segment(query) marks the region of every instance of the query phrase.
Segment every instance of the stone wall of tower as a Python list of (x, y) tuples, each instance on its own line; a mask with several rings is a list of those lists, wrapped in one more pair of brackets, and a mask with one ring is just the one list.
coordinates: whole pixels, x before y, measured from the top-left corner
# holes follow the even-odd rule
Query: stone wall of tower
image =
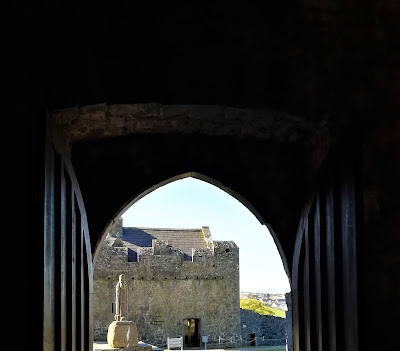
[(119, 274), (125, 274), (128, 287), (128, 318), (136, 323), (140, 340), (166, 349), (167, 337), (183, 336), (183, 321), (189, 318), (200, 319), (200, 335), (208, 335), (207, 346), (231, 344), (230, 340), (240, 340), (240, 333), (239, 249), (233, 241), (213, 241), (212, 248), (194, 249), (192, 262), (183, 260), (183, 254), (179, 252), (168, 252), (161, 249), (156, 251), (162, 254), (154, 254), (154, 246), (140, 251), (138, 262), (127, 262), (128, 251), (126, 247), (113, 247), (104, 243), (95, 265), (94, 280), (93, 315), (95, 340), (105, 340), (108, 326), (113, 320), (115, 309), (115, 288)]

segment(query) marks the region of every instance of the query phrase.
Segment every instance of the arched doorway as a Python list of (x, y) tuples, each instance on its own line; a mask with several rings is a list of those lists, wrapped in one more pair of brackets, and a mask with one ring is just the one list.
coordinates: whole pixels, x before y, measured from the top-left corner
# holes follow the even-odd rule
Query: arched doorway
[[(220, 182), (212, 178), (196, 172), (187, 172), (176, 176), (172, 177), (149, 188), (133, 199), (128, 201), (109, 223), (103, 232), (100, 240), (103, 240), (110, 230), (113, 225), (115, 225), (115, 221), (122, 216), (132, 206), (141, 199), (152, 192), (166, 185), (181, 179), (190, 178), (201, 180), (220, 189), (228, 194), (238, 201), (251, 212), (261, 225), (265, 225), (269, 233), (272, 237), (281, 258), (284, 269), (290, 282), (290, 271), (288, 267), (288, 263), (284, 252), (277, 236), (269, 223), (265, 221), (262, 217), (252, 205), (252, 204), (235, 191), (225, 186)], [(96, 246), (93, 262), (96, 263), (96, 256), (98, 251)]]
[[(134, 199), (157, 184), (193, 168), (197, 174), (208, 174), (211, 179), (218, 179), (228, 189), (235, 189), (255, 207), (262, 218), (268, 218), (277, 232), (281, 246), (291, 269), (292, 279), (301, 272), (319, 272), (321, 277), (327, 274), (324, 267), (317, 264), (318, 256), (304, 245), (304, 250), (298, 249), (302, 246), (309, 201), (305, 201), (308, 194), (313, 199), (320, 190), (318, 180), (329, 182), (333, 174), (336, 179), (336, 195), (340, 204), (340, 216), (335, 215), (340, 228), (338, 248), (342, 254), (342, 265), (336, 287), (341, 293), (348, 308), (335, 323), (344, 319), (349, 328), (342, 329), (338, 335), (333, 327), (327, 332), (328, 324), (314, 316), (312, 311), (309, 316), (307, 306), (318, 297), (318, 290), (310, 280), (313, 274), (304, 274), (306, 278), (300, 279), (304, 285), (292, 283), (294, 348), (299, 350), (299, 345), (323, 345), (336, 338), (349, 349), (356, 349), (358, 323), (356, 298), (357, 294), (357, 263), (355, 259), (355, 226), (347, 219), (355, 217), (354, 173), (351, 168), (356, 156), (348, 151), (349, 144), (344, 144), (331, 155), (328, 171), (320, 170), (321, 163), (324, 159), (329, 146), (314, 149), (307, 141), (319, 134), (318, 128), (310, 125), (313, 135), (305, 133), (299, 138), (282, 138), (282, 133), (266, 134), (259, 138), (254, 130), (247, 139), (234, 128), (226, 130), (221, 135), (202, 128), (208, 125), (201, 122), (198, 130), (185, 133), (183, 127), (178, 134), (175, 127), (163, 129), (160, 134), (150, 132), (145, 128), (140, 131), (144, 133), (106, 137), (102, 133), (98, 134), (99, 125), (94, 125), (95, 130), (89, 128), (88, 139), (77, 140), (76, 129), (65, 129), (67, 147), (74, 146), (69, 150), (85, 200), (87, 217), (91, 219), (88, 225), (91, 232), (91, 247), (93, 252), (107, 225), (107, 219), (122, 211), (120, 205), (127, 197)], [(118, 113), (115, 109), (104, 106), (87, 110), (82, 114), (92, 122), (99, 112), (101, 125)], [(122, 172), (109, 171), (114, 162), (119, 168), (124, 158), (135, 160)], [(295, 133), (293, 120), (289, 118), (282, 123), (284, 132)], [(309, 330), (317, 330), (333, 335), (333, 339), (314, 337)], [(197, 108), (184, 108), (184, 114), (188, 119), (201, 120), (198, 115), (191, 113)], [(126, 184), (133, 184), (131, 194), (125, 194)], [(144, 115), (141, 110), (140, 116), (128, 115), (135, 122)], [(76, 122), (76, 114), (65, 120)], [(327, 313), (321, 304), (321, 315), (326, 317)], [(212, 108), (206, 108), (208, 114), (217, 111)], [(104, 202), (99, 201), (99, 194), (108, 200)], [(299, 297), (306, 308), (301, 310)], [(312, 287), (313, 292), (307, 293), (307, 286)], [(303, 251), (307, 260), (300, 259)], [(310, 320), (316, 328), (310, 329)], [(179, 115), (177, 123), (184, 121)], [(240, 177), (235, 176), (239, 167)], [(223, 118), (235, 118), (221, 114)], [(320, 211), (311, 212), (312, 217)], [(340, 308), (336, 303), (335, 307), (339, 312)], [(301, 212), (301, 206), (307, 204)], [(301, 326), (300, 316), (304, 320)], [(61, 119), (66, 116), (61, 113)], [(299, 215), (301, 219), (297, 226)]]
[[(163, 223), (172, 223), (172, 228), (177, 228), (176, 224), (181, 224), (177, 215), (175, 221), (163, 222), (159, 220), (150, 218), (147, 222), (142, 222), (137, 226), (145, 228), (130, 228), (134, 224), (129, 225), (125, 225), (127, 218), (123, 216), (129, 212), (137, 213), (139, 211), (141, 202), (146, 202), (146, 198), (155, 198), (151, 201), (152, 206), (161, 207), (173, 207), (173, 200), (172, 196), (164, 198), (155, 195), (164, 191), (170, 194), (174, 192), (165, 190), (174, 188), (177, 193), (179, 186), (187, 192), (194, 201), (204, 201), (208, 194), (209, 198), (208, 205), (203, 207), (199, 206), (196, 209), (200, 212), (204, 211), (204, 207), (211, 207), (210, 212), (217, 212), (217, 206), (213, 207), (211, 204), (212, 201), (220, 202), (220, 210), (219, 214), (216, 218), (222, 217), (225, 222), (226, 230), (231, 236), (226, 234), (223, 240), (232, 240), (241, 248), (239, 251), (245, 262), (240, 258), (241, 266), (251, 266), (246, 260), (254, 260), (261, 255), (262, 264), (267, 267), (273, 260), (268, 261), (268, 255), (276, 255), (280, 261), (281, 275), (286, 276), (286, 288), (285, 292), (289, 292), (290, 288), (282, 260), (272, 236), (265, 225), (261, 225), (249, 207), (253, 209), (251, 205), (233, 191), (224, 187), (219, 183), (212, 179), (203, 175), (191, 172), (187, 172), (178, 176), (156, 185), (147, 191), (145, 196), (142, 194), (125, 206), (126, 211), (117, 214), (116, 218), (111, 224), (104, 234), (112, 234), (111, 242), (105, 245), (116, 245), (117, 241), (122, 239), (124, 245), (118, 245), (120, 250), (126, 245), (128, 252), (127, 257), (131, 268), (124, 268), (124, 265), (118, 263), (118, 268), (125, 273), (125, 271), (131, 273), (130, 284), (133, 290), (132, 295), (138, 299), (145, 300), (136, 294), (138, 290), (143, 289), (148, 292), (147, 299), (151, 302), (143, 301), (137, 301), (136, 305), (132, 306), (132, 310), (140, 310), (145, 317), (138, 316), (132, 312), (133, 317), (138, 323), (138, 328), (142, 329), (138, 334), (149, 339), (144, 342), (149, 342), (156, 339), (154, 335), (151, 340), (149, 335), (152, 331), (145, 332), (145, 321), (150, 319), (155, 321), (154, 315), (158, 315), (159, 319), (164, 321), (156, 324), (160, 326), (160, 336), (162, 331), (167, 333), (171, 337), (175, 337), (186, 336), (185, 342), (186, 346), (194, 347), (193, 345), (200, 341), (200, 332), (207, 336), (209, 346), (216, 345), (221, 346), (234, 346), (238, 343), (243, 346), (246, 342), (246, 336), (242, 336), (240, 331), (230, 336), (223, 334), (214, 334), (219, 332), (215, 326), (225, 324), (225, 320), (229, 320), (231, 317), (223, 315), (219, 317), (218, 305), (223, 307), (225, 314), (228, 314), (231, 308), (235, 308), (236, 313), (239, 318), (239, 287), (236, 283), (231, 286), (229, 282), (235, 279), (235, 273), (230, 266), (234, 266), (235, 261), (230, 261), (229, 266), (225, 266), (225, 272), (222, 271), (221, 265), (225, 265), (225, 261), (220, 261), (218, 257), (212, 258), (213, 266), (217, 266), (220, 269), (214, 268), (209, 270), (210, 267), (203, 266), (204, 270), (196, 276), (192, 276), (193, 271), (187, 270), (183, 267), (182, 270), (188, 272), (189, 276), (184, 277), (180, 270), (175, 270), (175, 276), (164, 271), (162, 278), (158, 272), (153, 272), (151, 277), (147, 276), (148, 272), (141, 276), (138, 269), (132, 266), (141, 264), (145, 258), (140, 252), (136, 246), (138, 243), (142, 246), (148, 237), (159, 238), (159, 234), (165, 240), (166, 236), (165, 231), (173, 231)], [(158, 288), (160, 278), (162, 279), (163, 291), (172, 288), (167, 285), (170, 280), (178, 290), (184, 290), (188, 289), (187, 283), (193, 279), (190, 290), (194, 289), (198, 294), (202, 295), (201, 291), (203, 291), (202, 284), (224, 285), (227, 296), (219, 296), (220, 302), (217, 303), (209, 297), (209, 302), (210, 306), (214, 306), (213, 317), (203, 314), (198, 314), (199, 311), (188, 305), (186, 301), (180, 300), (180, 309), (188, 315), (183, 318), (182, 331), (172, 331), (165, 325), (165, 321), (169, 321), (175, 317), (166, 309), (166, 305), (173, 305), (173, 302), (162, 296), (153, 296), (153, 291)], [(98, 286), (100, 296), (104, 298), (112, 295), (103, 290), (108, 281), (114, 281), (116, 272), (112, 267), (109, 272), (108, 277), (104, 270), (108, 267), (103, 263), (106, 251), (103, 245), (98, 245), (99, 251), (96, 252), (96, 259), (98, 264), (94, 263), (95, 269), (95, 293), (94, 300), (96, 304), (101, 302), (96, 293), (96, 287)], [(234, 246), (227, 248), (222, 252), (219, 248), (221, 242), (215, 240), (221, 240), (212, 221), (214, 218), (210, 222), (196, 222), (210, 225), (211, 233), (216, 255), (233, 255), (236, 250)], [(106, 318), (103, 312), (103, 315), (95, 315), (94, 320), (96, 327), (95, 334), (100, 338), (101, 328), (106, 329), (107, 323), (102, 322), (97, 324), (96, 320)], [(256, 336), (259, 340), (259, 345), (269, 345), (271, 337), (268, 332), (264, 335), (260, 332)], [(192, 300), (190, 304), (195, 304), (199, 305), (203, 304), (202, 298), (200, 298), (191, 292), (187, 292), (187, 298)], [(167, 216), (173, 212), (166, 209), (158, 211), (149, 205), (147, 207), (154, 217), (165, 215), (163, 212), (168, 212)], [(286, 331), (282, 330), (280, 334), (275, 336), (273, 342), (286, 344)], [(229, 306), (224, 307), (224, 300), (229, 301), (228, 295), (231, 289), (236, 290), (236, 296), (232, 301)], [(231, 216), (241, 216), (243, 217), (242, 221), (247, 224), (247, 232), (244, 225), (236, 231), (234, 227), (239, 225), (241, 221)], [(269, 238), (268, 245), (272, 246), (272, 249), (265, 248), (266, 241), (261, 240), (261, 235)], [(229, 219), (229, 215), (221, 212), (221, 207), (229, 208), (232, 213)], [(162, 347), (162, 342), (166, 343), (167, 339), (163, 340), (157, 339), (157, 346)], [(154, 261), (153, 266), (158, 268), (161, 273), (165, 267), (158, 266)], [(252, 265), (252, 269), (258, 272), (257, 262)], [(119, 258), (115, 256), (110, 252), (111, 258), (120, 262)], [(266, 277), (259, 273), (256, 279), (261, 280)], [(244, 291), (257, 291), (251, 289), (247, 282), (247, 290), (245, 286)], [(252, 327), (250, 320), (247, 324), (246, 335), (248, 330)], [(214, 193), (222, 194), (221, 195), (212, 197), (211, 192), (211, 188)], [(165, 229), (154, 229), (153, 223), (157, 223), (156, 228), (160, 226)], [(189, 213), (182, 211), (183, 205), (179, 210), (188, 217)], [(197, 256), (189, 258), (199, 263)], [(193, 228), (193, 225), (187, 225), (182, 228)], [(240, 276), (246, 282), (245, 276), (241, 272)], [(182, 298), (178, 295), (176, 295), (174, 301)], [(124, 225), (122, 226), (122, 221), (117, 220), (122, 216)], [(151, 246), (150, 238), (148, 240), (147, 247)], [(134, 251), (134, 255), (129, 255), (129, 250)], [(238, 242), (239, 238), (239, 231), (242, 237), (240, 242)], [(218, 294), (215, 292), (216, 288), (212, 288), (213, 294)], [(214, 325), (214, 330), (210, 330), (210, 325)], [(256, 223), (253, 225), (249, 225), (251, 220)], [(258, 228), (255, 233), (251, 232), (258, 226)], [(186, 205), (190, 206), (191, 202), (188, 200)], [(185, 328), (188, 321), (190, 328)], [(199, 215), (200, 219), (208, 217)], [(154, 255), (157, 254), (153, 244)], [(257, 250), (263, 246), (264, 244), (264, 250)], [(199, 194), (203, 194), (203, 198), (201, 200)], [(172, 241), (168, 243), (175, 247)], [(146, 211), (142, 210), (137, 216)], [(211, 318), (219, 319), (214, 322)], [(117, 223), (118, 229), (113, 226)], [(186, 229), (181, 229), (180, 236), (182, 231), (188, 230)], [(248, 206), (242, 205), (244, 201)], [(110, 301), (103, 302), (108, 305)], [(136, 234), (136, 239), (131, 236)], [(159, 294), (164, 294), (159, 289)], [(193, 266), (196, 263), (188, 263)], [(96, 269), (99, 264), (99, 272)], [(101, 281), (97, 286), (97, 280)], [(149, 287), (154, 284), (157, 287)], [(154, 325), (152, 329), (158, 329)], [(234, 301), (236, 301), (237, 306), (235, 307)], [(217, 188), (214, 184), (220, 185)], [(264, 269), (268, 272), (268, 267)], [(247, 274), (252, 273), (247, 270)], [(205, 290), (204, 295), (208, 295)], [(93, 308), (96, 312), (97, 307)], [(158, 306), (149, 306), (154, 304)], [(186, 219), (185, 223), (189, 223)], [(209, 232), (209, 228), (205, 229)], [(151, 313), (147, 309), (151, 309)], [(277, 338), (281, 338), (279, 342)], [(237, 200), (238, 197), (241, 201)]]

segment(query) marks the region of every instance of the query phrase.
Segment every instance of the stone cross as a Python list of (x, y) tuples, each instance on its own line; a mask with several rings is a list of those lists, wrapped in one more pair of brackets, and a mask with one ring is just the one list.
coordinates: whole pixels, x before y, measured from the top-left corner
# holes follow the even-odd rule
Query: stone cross
[[(107, 341), (109, 346), (114, 349), (121, 348), (121, 350), (132, 351), (137, 351), (138, 341), (138, 337), (137, 328), (134, 322), (127, 320), (128, 312), (128, 307), (127, 294), (128, 290), (124, 274), (121, 274), (115, 288), (116, 290), (116, 300), (115, 298), (116, 310), (115, 319), (109, 326), (107, 334)], [(150, 348), (142, 351), (151, 351), (151, 345)]]
[(119, 275), (119, 280), (116, 286), (116, 298), (115, 302), (116, 306), (116, 313), (114, 317), (115, 321), (121, 321), (126, 320), (128, 311), (127, 289), (127, 287), (124, 274), (120, 274), (122, 275)]

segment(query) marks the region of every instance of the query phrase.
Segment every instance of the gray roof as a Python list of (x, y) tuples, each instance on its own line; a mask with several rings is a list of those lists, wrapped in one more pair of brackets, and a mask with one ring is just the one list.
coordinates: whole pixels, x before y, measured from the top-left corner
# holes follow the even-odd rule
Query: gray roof
[(137, 261), (137, 247), (152, 247), (152, 239), (168, 240), (168, 245), (171, 245), (175, 249), (181, 249), (184, 253), (184, 260), (188, 261), (192, 261), (192, 248), (206, 248), (206, 243), (202, 229), (174, 229), (152, 228), (124, 227), (121, 238), (124, 243), (124, 246), (128, 248), (128, 261)]

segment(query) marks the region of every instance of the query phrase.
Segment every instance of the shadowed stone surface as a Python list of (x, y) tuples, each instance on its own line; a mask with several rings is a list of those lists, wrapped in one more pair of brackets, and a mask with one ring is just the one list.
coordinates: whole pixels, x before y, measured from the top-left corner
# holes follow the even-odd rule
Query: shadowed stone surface
[[(106, 124), (99, 124), (96, 132), (81, 130), (82, 124), (73, 133), (98, 138), (87, 144), (72, 143), (71, 155), (87, 210), (93, 254), (110, 221), (128, 203), (155, 185), (177, 175), (191, 171), (206, 175), (244, 197), (256, 210), (262, 223), (270, 224), (283, 248), (290, 270), (300, 212), (311, 186), (330, 175), (317, 174), (318, 166), (329, 144), (330, 163), (340, 167), (342, 158), (353, 150), (357, 156), (357, 201), (361, 206), (357, 226), (360, 328), (360, 349), (369, 350), (374, 347), (369, 341), (371, 335), (396, 335), (400, 312), (399, 201), (399, 139), (400, 87), (399, 58), (400, 7), (398, 1), (328, 1), (286, 0), (272, 2), (222, 3), (161, 3), (156, 6), (149, 2), (54, 4), (37, 6), (22, 1), (5, 8), (5, 17), (9, 22), (5, 44), (4, 84), (16, 97), (10, 101), (12, 112), (4, 114), (5, 129), (8, 136), (12, 162), (6, 164), (15, 183), (5, 183), (13, 192), (14, 208), (26, 216), (18, 218), (24, 260), (29, 263), (27, 274), (31, 286), (38, 285), (43, 275), (43, 226), (44, 140), (46, 111), (89, 105), (108, 104), (215, 105), (246, 109), (269, 108), (287, 112), (301, 119), (301, 124), (327, 122), (327, 134), (311, 133), (308, 137), (310, 149), (299, 143), (258, 141), (247, 134), (245, 141), (233, 128), (234, 136), (207, 135), (195, 132), (185, 135), (168, 131), (165, 121), (153, 124), (154, 130), (166, 133), (154, 134), (137, 126), (145, 135), (130, 135), (130, 141), (100, 138), (107, 133)], [(28, 300), (22, 290), (20, 311), (8, 314), (14, 316), (27, 315), (34, 345), (41, 345), (43, 332), (37, 318), (43, 314), (43, 296), (39, 288)], [(387, 337), (380, 340), (382, 349), (398, 349), (397, 338)], [(377, 298), (386, 312), (386, 323), (381, 323), (381, 311), (375, 307)], [(236, 124), (233, 119), (224, 121), (224, 129)], [(282, 119), (280, 130), (285, 131), (286, 120)], [(171, 123), (171, 131), (182, 130)], [(110, 119), (122, 118), (110, 113)], [(208, 122), (205, 117), (203, 131)]]

